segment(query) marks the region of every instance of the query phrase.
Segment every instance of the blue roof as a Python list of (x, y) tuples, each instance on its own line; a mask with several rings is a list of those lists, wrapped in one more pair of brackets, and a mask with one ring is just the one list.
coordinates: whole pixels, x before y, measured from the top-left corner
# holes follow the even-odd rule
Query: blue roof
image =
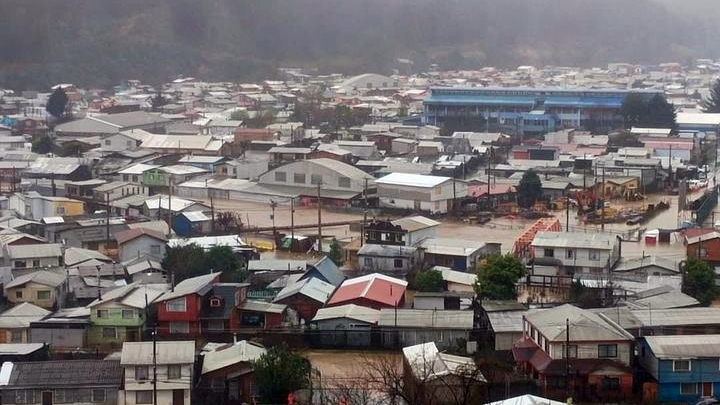
[(449, 95), (437, 96), (433, 95), (424, 100), (424, 104), (458, 105), (482, 105), (495, 106), (499, 105), (518, 106), (533, 106), (535, 103), (535, 97), (529, 97), (497, 96), (474, 96), (470, 95), (466, 96), (455, 96)]

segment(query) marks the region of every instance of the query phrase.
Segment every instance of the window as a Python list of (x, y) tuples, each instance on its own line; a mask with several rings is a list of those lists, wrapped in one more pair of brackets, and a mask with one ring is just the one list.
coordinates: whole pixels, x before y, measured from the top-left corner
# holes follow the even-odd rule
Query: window
[(617, 357), (617, 344), (601, 344), (599, 345), (598, 346), (598, 357), (601, 358), (613, 358)]
[(189, 323), (187, 322), (170, 322), (170, 333), (179, 334), (188, 334), (189, 332)]
[(169, 365), (167, 370), (169, 379), (180, 379), (181, 377), (181, 365)]
[(276, 183), (277, 182), (286, 182), (286, 172), (282, 171), (276, 171), (274, 175)]
[(338, 180), (338, 185), (339, 187), (348, 188), (351, 186), (350, 178), (348, 177), (339, 177)]
[(365, 257), (363, 261), (365, 267), (370, 267), (370, 269), (373, 265), (373, 259), (369, 257)]
[(96, 313), (97, 318), (107, 318), (109, 317), (109, 313), (108, 310), (99, 309), (101, 310), (97, 310)]
[(689, 360), (674, 360), (673, 363), (673, 371), (678, 372), (687, 372), (691, 371), (691, 361)]
[(210, 299), (210, 306), (213, 307), (220, 307), (222, 303), (220, 298), (216, 297), (214, 297)]
[(23, 296), (23, 294), (21, 290), (19, 290), (15, 292), (16, 299), (17, 298), (22, 298)]
[(703, 257), (707, 256), (707, 250), (708, 249), (700, 247), (702, 248), (698, 248), (696, 253), (698, 257)]
[(544, 249), (544, 257), (554, 257), (554, 249), (546, 249), (548, 248)]
[(147, 366), (136, 366), (135, 369), (135, 380), (147, 380), (148, 378), (149, 372), (148, 374), (149, 367)]
[(403, 266), (403, 260), (401, 259), (394, 259), (394, 267), (397, 268), (402, 268)]
[(435, 195), (441, 195), (442, 191), (442, 187), (440, 186), (436, 186), (435, 185), (434, 190)]
[(14, 263), (14, 267), (17, 268), (25, 268), (26, 266), (26, 262), (24, 261), (15, 261)]
[(681, 383), (680, 386), (680, 393), (683, 394), (697, 394), (698, 390), (697, 389), (697, 384), (695, 383)]
[(600, 255), (598, 250), (589, 250), (588, 257), (589, 255), (589, 260), (596, 261), (600, 260)]
[(169, 312), (185, 312), (186, 310), (186, 301), (185, 297), (184, 297), (173, 300), (169, 301), (168, 301), (166, 305), (166, 310)]
[(56, 207), (56, 214), (63, 215), (65, 214), (65, 208), (63, 207)]
[(578, 345), (568, 345), (570, 346), (563, 345), (562, 348), (562, 358), (565, 358), (567, 352), (567, 357), (570, 358), (577, 358)]
[(311, 175), (311, 184), (314, 185), (322, 184), (322, 175), (312, 174)]
[(23, 331), (21, 330), (12, 330), (11, 333), (11, 343), (22, 343), (23, 339)]
[(56, 390), (54, 391), (53, 400), (54, 403), (70, 403), (74, 402), (73, 395), (73, 390), (63, 390), (59, 389), (61, 390)]
[(306, 178), (305, 173), (294, 173), (293, 178), (294, 183), (303, 184), (305, 184), (306, 180)]
[(567, 249), (566, 252), (566, 258), (569, 259), (573, 259), (575, 255), (575, 253), (573, 249)]
[(150, 252), (150, 253), (155, 255), (159, 255), (160, 253), (161, 248), (160, 245), (151, 245)]
[(149, 404), (153, 403), (153, 391), (149, 390), (145, 391), (136, 391), (136, 395), (135, 402), (138, 404)]
[(123, 174), (123, 181), (129, 181), (130, 179), (130, 175), (126, 174)]
[(19, 390), (15, 391), (15, 403), (18, 404), (24, 404), (35, 403), (35, 392), (32, 390)]
[(216, 331), (220, 331), (224, 330), (224, 321), (222, 320), (210, 320), (208, 323), (208, 329), (211, 330)]
[(93, 389), (92, 392), (92, 402), (105, 402), (106, 400), (106, 394), (104, 389)]
[(37, 291), (37, 299), (40, 300), (47, 300), (51, 298), (51, 292), (48, 290), (40, 290), (42, 291)]
[(620, 386), (620, 379), (617, 377), (604, 377), (601, 384), (603, 390), (619, 390)]
[(33, 260), (32, 265), (34, 267), (40, 267), (40, 260)]
[(125, 319), (133, 319), (135, 315), (135, 311), (133, 310), (122, 310), (122, 318)]
[(117, 337), (116, 329), (112, 327), (104, 327), (102, 330), (102, 337), (105, 338), (112, 339), (116, 339)]

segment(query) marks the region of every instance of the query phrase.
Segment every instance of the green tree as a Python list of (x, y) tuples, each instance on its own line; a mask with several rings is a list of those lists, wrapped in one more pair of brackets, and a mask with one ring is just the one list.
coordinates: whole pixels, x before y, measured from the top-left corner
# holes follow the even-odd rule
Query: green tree
[(677, 132), (676, 114), (676, 110), (673, 104), (668, 102), (664, 96), (658, 94), (654, 96), (649, 100), (647, 109), (648, 113), (646, 120), (642, 123), (644, 127), (655, 128), (670, 128), (673, 134)]
[(286, 345), (282, 344), (268, 349), (253, 365), (255, 380), (262, 403), (279, 404), (287, 403), (288, 394), (310, 386), (310, 365), (308, 361), (295, 352), (291, 351)]
[(151, 98), (151, 103), (152, 111), (157, 112), (158, 110), (159, 112), (161, 107), (166, 105), (170, 103), (169, 102), (162, 94), (159, 90), (155, 96)]
[(48, 99), (46, 106), (46, 111), (58, 120), (64, 117), (66, 106), (69, 100), (67, 95), (63, 89), (59, 85), (53, 92)]
[(708, 113), (720, 113), (720, 79), (716, 79), (713, 83), (710, 89), (709, 95), (706, 99), (702, 100), (701, 105), (703, 112)]
[(39, 137), (32, 141), (31, 151), (35, 153), (42, 154), (47, 154), (52, 152), (54, 144), (51, 138), (47, 136)]
[(244, 261), (241, 257), (237, 256), (229, 246), (214, 246), (205, 253), (205, 262), (207, 267), (211, 270), (217, 272), (217, 271), (221, 272), (221, 281), (226, 282), (242, 282), (246, 279), (245, 265)]
[(477, 270), (478, 279), (475, 285), (475, 291), (479, 299), (506, 300), (513, 300), (517, 298), (516, 285), (519, 279), (526, 274), (525, 268), (518, 258), (511, 254), (504, 255), (497, 253), (487, 257), (480, 265)]
[(518, 195), (518, 204), (524, 208), (529, 208), (537, 201), (541, 199), (543, 193), (542, 188), (542, 183), (540, 178), (534, 170), (530, 169), (524, 173), (518, 185), (517, 191)]
[(337, 267), (341, 266), (344, 262), (344, 254), (342, 246), (338, 240), (334, 238), (330, 245), (330, 250), (328, 256), (335, 264)]
[(706, 262), (694, 257), (688, 257), (684, 265), (682, 292), (695, 298), (704, 306), (709, 306), (718, 294), (718, 288), (715, 282), (715, 275), (711, 266)]
[(196, 244), (187, 245), (174, 247), (167, 247), (165, 256), (161, 264), (163, 268), (173, 272), (175, 279), (176, 284), (185, 279), (205, 274), (209, 271), (206, 261), (204, 249)]
[(248, 128), (264, 128), (273, 123), (275, 119), (275, 112), (272, 110), (265, 110), (256, 112), (255, 116), (247, 118), (244, 122)]
[(249, 119), (249, 115), (247, 111), (243, 110), (236, 110), (231, 113), (230, 118), (231, 120), (238, 121), (246, 121)]
[(417, 291), (422, 292), (439, 292), (443, 291), (443, 287), (444, 283), (442, 273), (437, 270), (432, 269), (417, 273), (415, 281), (415, 287)]
[(624, 122), (625, 128), (630, 128), (634, 126), (639, 127), (647, 115), (647, 104), (642, 94), (636, 92), (632, 92), (627, 94), (622, 103), (620, 110)]

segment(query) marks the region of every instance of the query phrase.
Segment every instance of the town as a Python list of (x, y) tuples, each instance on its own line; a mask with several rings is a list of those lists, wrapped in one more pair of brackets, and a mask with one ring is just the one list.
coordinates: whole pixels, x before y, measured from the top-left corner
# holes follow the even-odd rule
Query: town
[(270, 79), (255, 83), (211, 82), (179, 75), (158, 86), (130, 78), (107, 90), (64, 82), (43, 90), (0, 90), (0, 395), (4, 404), (324, 404), (492, 405), (596, 403), (715, 403), (720, 387), (720, 271), (720, 217), (716, 218), (720, 105), (720, 61), (699, 58), (691, 63), (636, 64), (612, 63), (602, 67), (525, 66), (456, 71), (434, 66), (429, 72), (413, 73), (409, 61), (400, 60), (393, 74), (321, 75), (298, 68), (279, 68)]

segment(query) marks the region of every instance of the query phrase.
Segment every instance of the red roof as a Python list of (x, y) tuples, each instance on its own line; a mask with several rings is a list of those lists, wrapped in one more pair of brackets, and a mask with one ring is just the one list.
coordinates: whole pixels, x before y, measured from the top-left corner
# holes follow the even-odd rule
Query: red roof
[(117, 241), (118, 245), (122, 244), (143, 235), (146, 235), (164, 242), (167, 242), (167, 238), (159, 232), (152, 230), (144, 228), (135, 228), (121, 231), (114, 234)]
[(335, 292), (326, 305), (330, 306), (345, 304), (358, 299), (363, 299), (375, 302), (385, 307), (395, 307), (398, 303), (402, 302), (407, 286), (407, 282), (377, 273), (367, 275), (343, 281), (343, 283)]

